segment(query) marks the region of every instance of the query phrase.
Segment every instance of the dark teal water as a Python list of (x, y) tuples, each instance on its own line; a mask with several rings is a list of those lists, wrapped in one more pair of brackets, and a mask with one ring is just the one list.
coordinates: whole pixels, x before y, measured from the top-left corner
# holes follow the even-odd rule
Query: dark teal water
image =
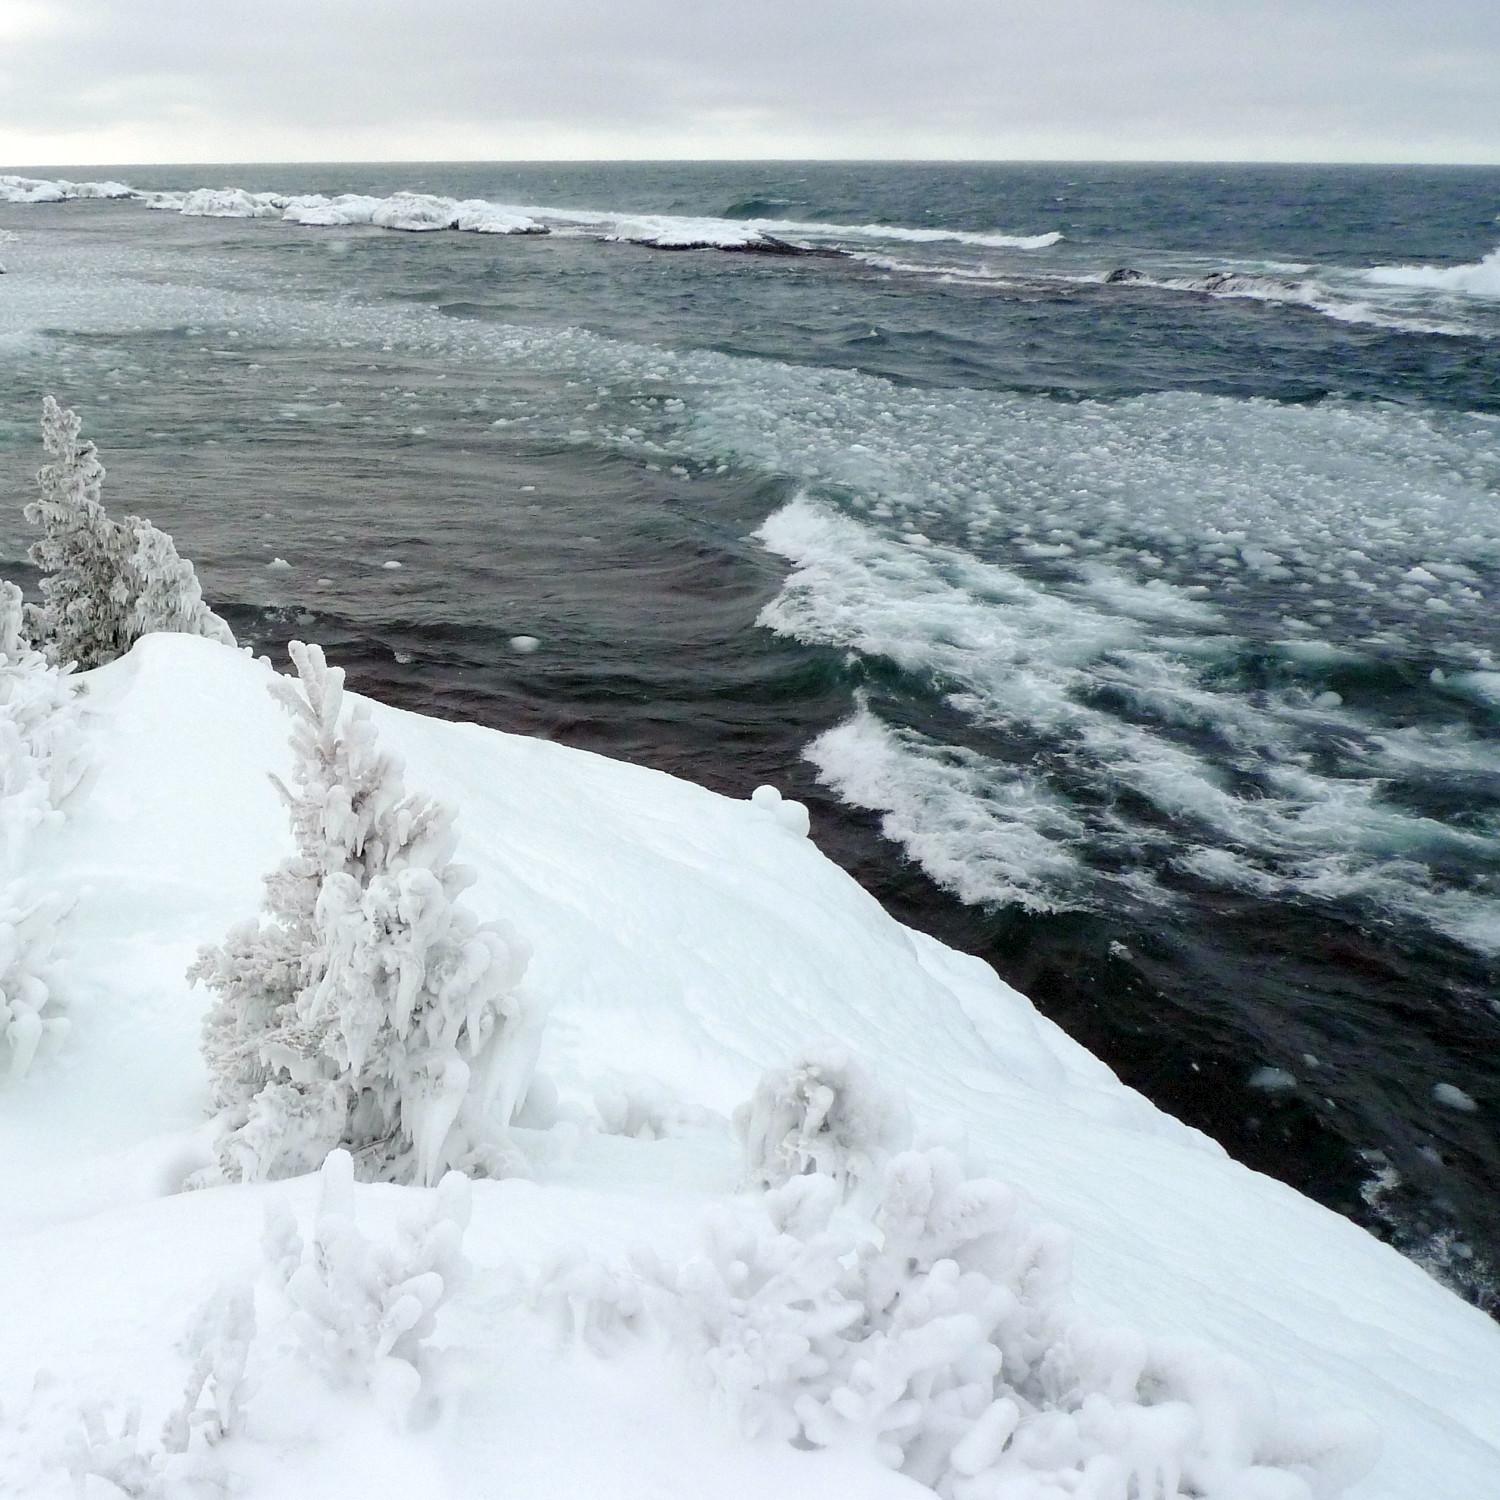
[[(37, 459), (33, 417), (44, 389), (78, 406), (109, 463), (111, 501), (168, 527), (242, 637), (268, 649), (311, 633), (374, 695), (422, 710), (538, 733), (660, 766), (741, 796), (765, 779), (810, 802), (817, 841), (904, 918), (983, 956), (1136, 1086), (1249, 1161), (1370, 1225), (1481, 1303), (1492, 1303), (1500, 1224), (1500, 255), (1500, 170), (1344, 168), (807, 165), (434, 166), (70, 169), (154, 192), (229, 186), (278, 195), (417, 192), (523, 207), (553, 232), (517, 237), (185, 216), (132, 200), (0, 205), (0, 358), (2, 571), (24, 578), (19, 503)], [(726, 240), (752, 221), (806, 255), (652, 248), (676, 236)], [(1465, 1112), (1433, 1094), (1446, 1082), (1477, 1104)]]

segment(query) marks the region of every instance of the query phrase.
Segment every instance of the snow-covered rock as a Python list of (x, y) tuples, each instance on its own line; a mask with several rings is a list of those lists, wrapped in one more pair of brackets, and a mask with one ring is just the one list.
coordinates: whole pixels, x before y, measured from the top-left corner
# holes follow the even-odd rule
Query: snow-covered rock
[[(458, 854), (480, 876), (467, 899), (481, 917), (511, 918), (535, 945), (527, 983), (552, 1009), (539, 1066), (560, 1106), (522, 1132), (532, 1178), (474, 1182), (464, 1252), (473, 1274), (451, 1289), (392, 1263), (380, 1286), (416, 1274), (409, 1303), (380, 1294), (397, 1323), (436, 1313), (431, 1347), (452, 1352), (426, 1426), (395, 1430), (375, 1404), (317, 1382), (285, 1390), (268, 1382), (241, 1401), (245, 1434), (218, 1445), (247, 1498), (600, 1494), (913, 1500), (933, 1492), (880, 1464), (871, 1423), (888, 1431), (901, 1402), (859, 1409), (820, 1385), (807, 1429), (849, 1445), (808, 1453), (740, 1430), (683, 1381), (682, 1348), (641, 1318), (635, 1282), (608, 1272), (640, 1245), (666, 1267), (686, 1267), (703, 1246), (704, 1222), (726, 1209), (748, 1211), (730, 1115), (772, 1068), (834, 1037), (885, 1088), (905, 1095), (919, 1143), (941, 1140), (967, 1171), (1001, 1183), (1067, 1257), (1051, 1256), (1045, 1306), (1065, 1300), (1085, 1353), (1110, 1327), (1150, 1341), (1151, 1349), (1206, 1347), (1249, 1372), (1236, 1383), (1185, 1354), (1156, 1385), (1033, 1429), (1022, 1459), (1039, 1474), (1096, 1444), (1149, 1474), (1151, 1452), (1201, 1451), (1194, 1420), (1224, 1447), (1208, 1495), (1347, 1495), (1357, 1500), (1500, 1494), (1500, 1329), (1359, 1228), (1237, 1163), (1123, 1085), (979, 962), (893, 921), (809, 840), (791, 836), (764, 808), (597, 755), (369, 705), (413, 782), (460, 809)], [(285, 721), (266, 690), (269, 668), (202, 638), (147, 636), (128, 657), (84, 676), (98, 767), (88, 798), (34, 851), (35, 877), (78, 893), (69, 922), (72, 1028), (59, 1054), (0, 1092), (0, 1265), (6, 1270), (0, 1359), (0, 1491), (40, 1499), (72, 1494), (65, 1459), (82, 1411), (96, 1413), (87, 1451), (127, 1472), (204, 1357), (179, 1351), (184, 1329), (226, 1277), (234, 1284), (262, 1275), (265, 1213), (312, 1222), (320, 1184), (315, 1178), (177, 1192), (206, 1158), (208, 1082), (197, 1050), (206, 997), (183, 978), (192, 956), (257, 905), (262, 876), (290, 851), (270, 772), (286, 777)], [(562, 1343), (525, 1297), (539, 1271), (574, 1266), (576, 1306), (612, 1306), (641, 1336)], [(647, 1074), (689, 1128), (607, 1134), (589, 1123), (600, 1079)], [(373, 1245), (402, 1243), (400, 1225), (432, 1216), (431, 1191), (380, 1184), (351, 1188), (361, 1231)], [(1012, 1411), (999, 1401), (950, 1449), (945, 1463), (970, 1486), (1004, 1469)], [(1246, 1472), (1235, 1434), (1257, 1432), (1285, 1473)], [(138, 1453), (121, 1414), (134, 1397), (144, 1414)], [(956, 1275), (918, 1265), (923, 1297)], [(1361, 1478), (1373, 1422), (1384, 1450)], [(223, 1335), (235, 1370), (243, 1319)]]

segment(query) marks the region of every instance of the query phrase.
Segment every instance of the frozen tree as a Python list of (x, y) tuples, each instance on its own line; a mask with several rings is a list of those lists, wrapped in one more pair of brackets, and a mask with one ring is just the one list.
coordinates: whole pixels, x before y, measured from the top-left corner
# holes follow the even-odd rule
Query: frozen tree
[(833, 1041), (806, 1050), (787, 1068), (770, 1070), (762, 1077), (751, 1100), (735, 1111), (735, 1126), (742, 1143), (746, 1178), (758, 1186), (773, 1187), (803, 1173), (821, 1172), (847, 1185), (869, 1180), (889, 1155), (911, 1143), (911, 1127), (904, 1099), (886, 1090), (848, 1050)]
[(540, 1040), (543, 1012), (517, 988), (530, 950), (504, 922), (481, 923), (458, 899), (474, 877), (451, 859), (456, 841), (452, 808), (405, 790), (400, 761), (379, 748), (367, 709), (343, 713), (343, 673), (329, 667), (318, 647), (291, 644), (299, 680), (277, 679), (273, 691), (293, 717), (293, 788), (278, 784), (291, 817), (294, 853), (267, 878), (263, 920), (241, 926), (201, 954), (190, 973), (217, 996), (206, 1021), (204, 1048), (226, 1125), (218, 1152), (222, 1176), (251, 1180), (307, 1170), (338, 1144), (352, 1149), (363, 1175), (432, 1183), (458, 1161), (482, 1170), (505, 1169), (505, 1147), (497, 1136), (523, 1104)]
[(234, 644), (228, 625), (205, 605), (192, 565), (178, 556), (171, 538), (144, 519), (130, 515), (118, 522), (109, 517), (100, 498), (105, 471), (93, 442), (80, 439), (80, 418), (49, 395), (43, 401), (42, 440), (50, 461), (38, 471), (39, 496), (25, 506), (25, 517), (44, 533), (30, 548), (30, 559), (42, 571), (42, 603), (28, 610), (30, 631), (50, 662), (91, 669), (125, 654), (139, 637), (153, 630), (173, 630)]
[(198, 635), (230, 646), (237, 644), (229, 626), (206, 605), (193, 565), (177, 553), (172, 537), (141, 517), (127, 516), (122, 523), (131, 544), (126, 569), (128, 609), (124, 630), (129, 643), (153, 631)]
[(100, 498), (105, 471), (93, 443), (80, 438), (81, 423), (75, 411), (62, 408), (51, 395), (43, 399), (42, 442), (50, 461), (37, 472), (39, 495), (23, 509), (27, 520), (43, 529), (43, 536), (30, 547), (29, 558), (42, 572), (42, 604), (27, 611), (33, 633), (51, 661), (88, 668), (117, 657), (123, 649), (116, 585), (123, 572), (126, 547), (121, 529), (108, 518)]

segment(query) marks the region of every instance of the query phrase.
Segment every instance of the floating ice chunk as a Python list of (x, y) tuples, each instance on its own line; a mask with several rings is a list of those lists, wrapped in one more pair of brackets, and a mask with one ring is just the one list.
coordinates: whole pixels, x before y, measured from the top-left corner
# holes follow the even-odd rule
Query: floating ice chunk
[(1500, 708), (1500, 672), (1478, 670), (1452, 674), (1447, 679), (1447, 685), (1453, 690), (1487, 705)]
[(1437, 1103), (1460, 1112), (1470, 1113), (1478, 1111), (1477, 1101), (1468, 1093), (1454, 1084), (1444, 1081), (1434, 1085), (1432, 1091), (1433, 1098)]
[(1252, 1073), (1247, 1081), (1248, 1087), (1267, 1092), (1281, 1092), (1293, 1090), (1298, 1086), (1298, 1081), (1294, 1075), (1283, 1069), (1272, 1066), (1263, 1066)]
[(1267, 548), (1254, 546), (1242, 546), (1239, 553), (1246, 566), (1258, 572), (1274, 572), (1282, 568), (1283, 558), (1275, 552)]
[(534, 636), (522, 634), (511, 637), (508, 643), (512, 650), (521, 654), (528, 654), (536, 652), (540, 645), (540, 639)]
[(290, 570), (291, 565), (289, 561), (279, 556), (274, 556), (266, 565), (269, 570)]
[(388, 559), (381, 564), (384, 570), (392, 571), (402, 569), (403, 565), (399, 560), (393, 559)]

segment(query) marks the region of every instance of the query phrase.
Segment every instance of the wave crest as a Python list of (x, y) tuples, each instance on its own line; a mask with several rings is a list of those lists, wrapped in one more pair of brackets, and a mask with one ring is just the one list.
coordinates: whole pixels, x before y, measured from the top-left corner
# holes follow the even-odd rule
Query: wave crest
[(1366, 273), (1367, 279), (1377, 284), (1489, 297), (1500, 297), (1500, 246), (1477, 262), (1450, 267), (1427, 265), (1404, 265), (1376, 267)]

